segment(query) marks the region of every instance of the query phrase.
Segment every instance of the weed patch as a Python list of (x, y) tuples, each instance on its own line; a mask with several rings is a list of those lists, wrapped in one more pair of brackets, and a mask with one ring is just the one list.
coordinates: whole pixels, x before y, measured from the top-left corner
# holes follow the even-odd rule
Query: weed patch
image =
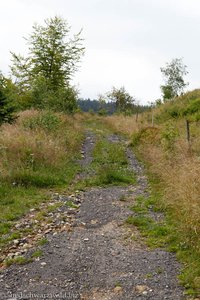
[(32, 259), (30, 258), (26, 258), (22, 256), (18, 256), (18, 257), (10, 259), (7, 259), (5, 262), (5, 264), (7, 267), (12, 265), (15, 264), (22, 265), (32, 262)]
[(94, 149), (93, 154), (93, 161), (90, 168), (93, 170), (94, 175), (89, 177), (84, 180), (83, 186), (96, 186), (117, 185), (122, 185), (135, 184), (136, 178), (134, 172), (128, 168), (128, 163), (124, 145), (118, 142), (116, 143), (109, 142), (106, 138), (102, 138), (102, 136), (97, 142)]
[(42, 256), (43, 255), (43, 251), (39, 249), (38, 249), (34, 251), (31, 256), (33, 258), (37, 258)]

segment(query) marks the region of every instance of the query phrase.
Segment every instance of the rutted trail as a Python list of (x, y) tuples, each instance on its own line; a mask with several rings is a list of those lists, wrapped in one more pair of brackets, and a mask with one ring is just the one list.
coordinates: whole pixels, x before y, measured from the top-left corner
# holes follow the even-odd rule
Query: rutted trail
[[(48, 243), (42, 247), (43, 256), (24, 266), (13, 265), (0, 274), (0, 290), (2, 294), (1, 299), (9, 299), (8, 295), (14, 299), (31, 299), (31, 295), (37, 295), (42, 298), (51, 299), (114, 300), (150, 299), (154, 300), (173, 299), (183, 299), (183, 291), (178, 283), (177, 276), (179, 272), (179, 266), (173, 254), (160, 249), (152, 250), (147, 248), (141, 238), (139, 232), (125, 225), (125, 221), (132, 213), (129, 208), (135, 197), (139, 195), (148, 196), (148, 184), (142, 168), (129, 148), (126, 152), (129, 163), (129, 168), (134, 170), (138, 179), (136, 185), (122, 186), (92, 187), (83, 192), (77, 192), (72, 198), (77, 199), (81, 204), (74, 219), (72, 231), (66, 231), (55, 234), (52, 232), (46, 235), (48, 239)], [(83, 156), (82, 166), (86, 167), (92, 162), (92, 152), (95, 142), (95, 136), (88, 131), (86, 143), (83, 148)], [(117, 135), (111, 135), (106, 139), (111, 143), (124, 143)], [(88, 175), (84, 171), (76, 180)], [(126, 201), (121, 200), (126, 196)]]

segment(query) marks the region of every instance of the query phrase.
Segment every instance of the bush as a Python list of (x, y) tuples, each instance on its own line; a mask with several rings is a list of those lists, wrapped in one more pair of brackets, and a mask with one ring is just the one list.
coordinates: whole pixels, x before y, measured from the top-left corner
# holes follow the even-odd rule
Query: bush
[(182, 113), (183, 116), (194, 115), (192, 114), (200, 113), (200, 98), (192, 100), (191, 100), (183, 110)]
[(15, 114), (14, 114), (16, 109), (13, 101), (12, 94), (13, 85), (10, 80), (7, 79), (0, 74), (0, 125), (4, 123), (12, 123), (16, 118)]
[(56, 111), (68, 113), (74, 113), (76, 110), (78, 106), (77, 105), (77, 92), (74, 88), (69, 86), (63, 88), (59, 88), (55, 91), (53, 90), (49, 90), (45, 79), (43, 78), (38, 78), (34, 83), (31, 93), (32, 101), (32, 107), (38, 109), (50, 109)]
[(140, 130), (132, 135), (131, 144), (133, 146), (137, 146), (140, 142), (154, 144), (160, 143), (160, 132), (158, 128), (156, 127), (145, 127)]
[(59, 128), (60, 124), (61, 126), (62, 121), (59, 117), (52, 112), (48, 111), (44, 111), (37, 115), (24, 120), (23, 123), (24, 127), (28, 129), (43, 129), (49, 131), (54, 131)]
[(164, 150), (171, 151), (173, 151), (175, 146), (175, 141), (176, 143), (177, 138), (179, 135), (177, 128), (171, 123), (167, 123), (165, 126), (164, 130), (162, 130), (161, 134), (162, 140), (161, 138), (161, 142), (164, 148)]

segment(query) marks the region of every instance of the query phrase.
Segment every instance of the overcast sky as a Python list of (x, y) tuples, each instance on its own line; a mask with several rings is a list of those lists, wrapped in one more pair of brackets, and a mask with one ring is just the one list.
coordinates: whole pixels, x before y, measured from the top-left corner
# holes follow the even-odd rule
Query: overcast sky
[(84, 44), (86, 51), (80, 69), (74, 76), (73, 83), (79, 88), (81, 97), (96, 99), (98, 94), (111, 90), (112, 86), (119, 87), (124, 86), (127, 91), (143, 103), (157, 99), (161, 96), (160, 89), (162, 82), (162, 75), (159, 69), (173, 58), (181, 58), (188, 67), (189, 74), (186, 79), (190, 84), (187, 89), (200, 88), (200, 74), (200, 0), (194, 0), (0, 0), (0, 39), (1, 43), (0, 52), (0, 69), (4, 74), (8, 75), (11, 56), (10, 51), (23, 54), (26, 48), (25, 37), (32, 32), (32, 24), (36, 23), (43, 24), (44, 19), (57, 15), (66, 19), (71, 27), (71, 32), (76, 33), (83, 27)]

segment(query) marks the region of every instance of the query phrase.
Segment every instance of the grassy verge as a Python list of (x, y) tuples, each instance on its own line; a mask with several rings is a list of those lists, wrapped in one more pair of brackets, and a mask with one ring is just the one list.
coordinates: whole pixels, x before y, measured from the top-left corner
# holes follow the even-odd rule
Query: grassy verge
[[(200, 266), (199, 253), (184, 241), (178, 230), (177, 224), (174, 219), (173, 212), (167, 209), (163, 206), (163, 187), (160, 180), (152, 173), (148, 173), (152, 191), (150, 198), (138, 197), (134, 200), (134, 205), (129, 208), (133, 211), (133, 215), (126, 219), (126, 223), (132, 225), (137, 226), (140, 230), (143, 237), (145, 237), (147, 245), (152, 248), (164, 248), (169, 251), (176, 253), (177, 258), (182, 262), (183, 266), (179, 278), (183, 285), (185, 286), (187, 295), (193, 297), (199, 297), (199, 274)], [(159, 218), (153, 218), (155, 214), (161, 217)]]
[[(199, 124), (191, 123), (191, 143), (189, 147), (185, 137), (185, 119), (180, 119), (176, 120), (172, 119), (169, 121), (161, 123), (154, 127), (149, 126), (142, 117), (139, 117), (139, 123), (134, 122), (134, 118), (131, 119), (134, 124), (130, 125), (130, 119), (124, 120), (124, 117), (116, 116), (116, 122), (114, 116), (110, 118), (105, 118), (105, 122), (108, 122), (113, 129), (126, 134), (130, 137), (130, 141), (140, 160), (145, 164), (152, 187), (152, 195), (151, 200), (155, 209), (163, 211), (165, 216), (165, 221), (158, 224), (149, 219), (149, 214), (144, 212), (149, 208), (145, 205), (146, 201), (138, 202), (134, 209), (135, 215), (127, 221), (141, 228), (142, 232), (147, 238), (148, 244), (158, 246), (162, 245), (171, 251), (176, 252), (177, 256), (183, 264), (183, 269), (180, 278), (189, 295), (196, 296), (200, 294), (200, 206), (199, 198), (200, 192), (200, 169), (199, 152), (200, 154)], [(132, 135), (130, 132), (131, 127)]]
[(125, 150), (125, 146), (120, 142), (112, 142), (107, 139), (109, 131), (103, 124), (101, 127), (101, 133), (98, 128), (98, 135), (96, 134), (97, 141), (93, 153), (93, 160), (87, 171), (88, 171), (89, 176), (84, 179), (78, 184), (77, 188), (82, 189), (86, 187), (96, 186), (119, 185), (123, 185), (134, 184), (136, 181), (135, 175), (129, 167)]
[[(136, 150), (140, 158), (146, 165), (147, 170), (152, 189), (153, 206), (155, 210), (159, 210), (164, 212), (165, 216), (164, 222), (158, 223), (146, 220), (147, 215), (138, 216), (145, 219), (144, 223), (137, 222), (143, 234), (147, 237), (147, 241), (150, 246), (163, 246), (168, 250), (176, 253), (177, 258), (182, 262), (183, 266), (181, 274), (179, 278), (183, 285), (185, 286), (187, 295), (194, 297), (200, 296), (200, 241), (198, 232), (200, 228), (198, 224), (200, 220), (198, 215), (199, 207), (198, 203), (199, 187), (199, 172), (195, 157), (186, 156), (181, 158), (176, 145), (166, 150), (166, 144), (160, 146), (157, 142), (159, 136), (153, 137), (154, 143), (149, 143), (145, 137), (137, 143)], [(139, 205), (141, 209), (141, 203)]]
[(11, 240), (19, 237), (20, 233), (12, 232), (13, 226), (17, 220), (28, 212), (31, 208), (39, 206), (41, 202), (46, 202), (49, 198), (49, 190), (66, 188), (72, 181), (76, 173), (80, 168), (76, 162), (80, 155), (80, 150), (83, 134), (82, 120), (80, 116), (66, 116), (62, 114), (57, 114), (47, 111), (28, 111), (21, 113), (16, 123), (12, 125), (3, 125), (0, 130), (0, 205), (0, 249)]

